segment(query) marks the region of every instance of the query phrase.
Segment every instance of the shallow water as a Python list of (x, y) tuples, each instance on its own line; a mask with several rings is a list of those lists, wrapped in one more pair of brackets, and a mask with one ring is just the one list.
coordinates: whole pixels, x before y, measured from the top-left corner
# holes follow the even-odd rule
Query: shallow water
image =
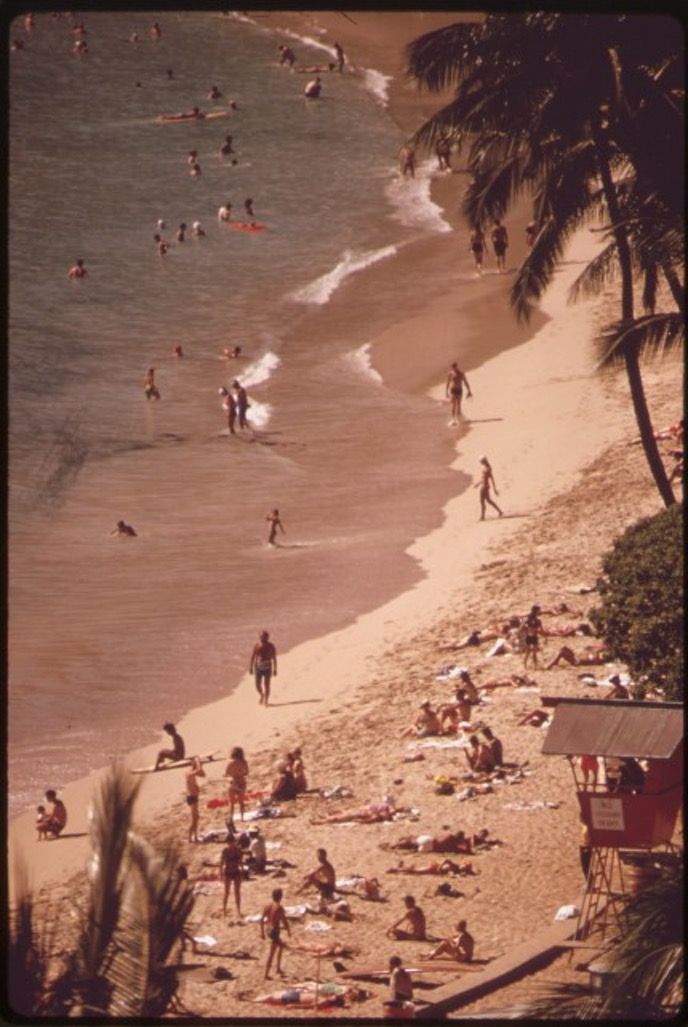
[[(161, 723), (236, 686), (258, 630), (267, 626), (281, 651), (345, 623), (416, 581), (419, 570), (403, 549), (441, 521), (440, 506), (455, 487), (450, 441), (436, 428), (445, 418), (428, 400), (393, 393), (368, 369), (355, 296), (365, 296), (365, 270), (422, 234), (448, 229), (428, 195), (428, 173), (402, 183), (394, 163), (401, 136), (384, 109), (384, 80), (367, 68), (354, 75), (326, 75), (323, 101), (307, 102), (301, 94), (306, 78), (275, 65), (278, 37), (239, 20), (206, 12), (94, 13), (84, 13), (89, 55), (76, 59), (68, 19), (38, 15), (24, 51), (11, 55), (9, 199), (10, 319), (10, 721), (10, 807), (20, 809), (45, 788), (84, 774), (117, 754), (154, 741)], [(252, 430), (229, 439), (217, 389), (237, 376), (250, 391)], [(239, 106), (227, 119), (179, 124), (156, 124), (159, 113), (213, 105), (205, 96), (213, 82)], [(239, 211), (248, 195), (266, 231), (252, 235), (219, 224), (216, 210), (228, 198)], [(161, 217), (171, 240), (179, 223), (201, 220), (207, 236), (177, 244), (161, 259), (152, 238)], [(279, 506), (287, 532), (276, 549), (267, 548), (265, 515)], [(154, 365), (162, 401), (145, 401), (143, 374)], [(108, 533), (120, 517), (137, 527), (138, 539), (112, 539)], [(86, 261), (88, 279), (70, 283), (65, 274), (78, 255)], [(323, 61), (324, 50), (291, 41), (304, 62)], [(237, 166), (217, 154), (226, 133), (233, 134)], [(197, 148), (203, 175), (189, 177), (186, 154)], [(220, 360), (221, 351), (239, 343), (246, 356), (237, 361)], [(157, 16), (163, 37), (154, 44), (146, 31)], [(323, 331), (323, 310), (339, 311)], [(176, 344), (184, 346), (184, 360), (170, 357)]]

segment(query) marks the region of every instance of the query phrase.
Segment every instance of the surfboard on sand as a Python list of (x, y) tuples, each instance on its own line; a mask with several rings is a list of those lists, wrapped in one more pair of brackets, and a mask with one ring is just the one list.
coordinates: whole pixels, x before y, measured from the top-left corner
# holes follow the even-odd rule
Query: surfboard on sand
[[(130, 768), (131, 773), (140, 774), (160, 772), (173, 769), (185, 768), (191, 766), (194, 757), (189, 757), (182, 760), (163, 763), (156, 772), (154, 765), (144, 767)], [(218, 751), (200, 755), (200, 762), (203, 764), (215, 761), (222, 758)]]
[[(448, 959), (438, 959), (432, 960), (412, 960), (404, 964), (404, 969), (411, 973), (429, 973), (444, 972), (457, 973), (482, 971), (485, 967), (472, 965)], [(354, 979), (360, 977), (388, 977), (390, 973), (389, 967), (381, 967), (367, 967), (355, 968), (339, 973), (338, 976), (345, 979)]]
[(253, 222), (233, 222), (228, 222), (228, 226), (236, 230), (251, 232), (258, 232), (266, 230), (267, 226), (264, 224)]

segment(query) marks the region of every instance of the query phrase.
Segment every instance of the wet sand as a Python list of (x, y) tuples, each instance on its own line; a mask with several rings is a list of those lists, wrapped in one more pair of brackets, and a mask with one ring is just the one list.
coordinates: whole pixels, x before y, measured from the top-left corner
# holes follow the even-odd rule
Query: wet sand
[[(474, 484), (480, 454), (490, 455), (506, 517), (479, 523), (476, 491), (464, 490), (445, 506), (442, 526), (410, 547), (425, 575), (413, 588), (341, 630), (297, 646), (281, 658), (272, 708), (258, 707), (253, 682), (246, 677), (232, 696), (192, 712), (179, 724), (189, 751), (223, 750), (241, 743), (251, 763), (250, 788), (268, 783), (277, 755), (300, 742), (312, 787), (349, 786), (355, 796), (341, 805), (361, 805), (391, 792), (399, 802), (420, 809), (418, 821), (390, 826), (309, 827), (309, 816), (331, 810), (333, 803), (309, 797), (296, 802), (296, 817), (268, 823), (265, 833), (298, 868), (279, 881), (289, 903), (319, 844), (326, 845), (340, 876), (358, 872), (381, 878), (388, 901), (380, 905), (351, 900), (357, 920), (316, 937), (360, 946), (362, 959), (384, 962), (395, 950), (415, 958), (427, 945), (400, 946), (384, 938), (384, 929), (401, 915), (401, 897), (410, 890), (425, 908), (433, 935), (443, 936), (459, 916), (465, 916), (477, 940), (476, 956), (490, 958), (549, 923), (559, 905), (575, 900), (580, 884), (575, 803), (567, 766), (540, 755), (541, 731), (514, 726), (517, 715), (539, 704), (539, 694), (500, 689), (479, 713), (503, 740), (508, 758), (527, 760), (532, 774), (519, 785), (464, 803), (434, 793), (432, 775), (462, 770), (460, 754), (429, 751), (425, 762), (404, 765), (405, 743), (397, 738), (424, 696), (437, 700), (451, 690), (433, 679), (443, 662), (462, 662), (483, 681), (494, 671), (483, 650), (449, 661), (438, 645), (533, 604), (565, 600), (590, 605), (568, 593), (578, 582), (595, 580), (601, 554), (629, 522), (660, 508), (638, 447), (623, 445), (635, 432), (624, 378), (594, 376), (589, 332), (600, 305), (565, 306), (566, 285), (592, 247), (588, 237), (576, 239), (565, 270), (547, 296), (529, 342), (518, 336), (506, 309), (507, 276), (486, 276), (468, 309), (460, 309), (448, 289), (452, 253), (468, 264), (464, 241), (448, 235), (418, 246), (412, 273), (427, 300), (376, 327), (371, 360), (392, 388), (430, 392), (441, 403), (447, 363), (471, 334), (494, 341), (495, 350), (472, 363), (469, 349), (465, 363), (475, 397), (465, 402), (468, 422), (457, 435), (455, 464), (461, 484)], [(475, 858), (476, 875), (453, 882), (466, 894), (460, 899), (433, 897), (437, 879), (384, 874), (397, 859), (377, 847), (382, 840), (434, 830), (442, 822), (474, 831), (486, 825), (505, 846)], [(31, 814), (13, 820), (9, 840), (28, 858), (33, 887), (67, 898), (64, 881), (84, 868), (87, 841), (79, 836), (36, 845)], [(205, 984), (187, 980), (183, 1001), (199, 1015), (268, 1016), (292, 1015), (237, 1000), (238, 989), (260, 990), (262, 963), (239, 964), (209, 956), (206, 963), (229, 965), (240, 981)], [(183, 781), (174, 772), (146, 777), (136, 813), (142, 830), (157, 839), (184, 837), (188, 813), (182, 797)], [(194, 930), (218, 937), (218, 953), (242, 947), (265, 956), (256, 927), (224, 925), (217, 917), (221, 896), (201, 896), (193, 913)], [(654, 423), (671, 423), (681, 402), (680, 365), (668, 362), (646, 374)], [(70, 811), (69, 834), (86, 831), (86, 806), (96, 775), (60, 789)], [(575, 672), (556, 670), (537, 678), (541, 694), (583, 694)], [(409, 250), (348, 285), (352, 295), (376, 274), (391, 290)], [(246, 885), (244, 909), (251, 914), (261, 908), (275, 882), (260, 880)], [(313, 958), (288, 953), (284, 963), (292, 980), (314, 972)], [(218, 855), (218, 846), (184, 846), (191, 869)], [(203, 798), (224, 794), (221, 763), (211, 766)], [(340, 1015), (379, 1016), (382, 987), (372, 987), (377, 997)], [(514, 812), (503, 807), (513, 801), (556, 801), (558, 807)], [(336, 15), (328, 15), (345, 49), (356, 45)], [(222, 824), (222, 810), (211, 814), (201, 802), (201, 827)], [(521, 658), (505, 656), (496, 669), (499, 674), (520, 670)], [(158, 745), (131, 755), (132, 765), (148, 762)], [(383, 70), (395, 66), (397, 38), (389, 50)], [(360, 52), (373, 44), (369, 21)], [(417, 26), (418, 15), (406, 22), (412, 38)], [(301, 925), (294, 932), (304, 940), (312, 938)], [(445, 188), (461, 183), (457, 174)]]

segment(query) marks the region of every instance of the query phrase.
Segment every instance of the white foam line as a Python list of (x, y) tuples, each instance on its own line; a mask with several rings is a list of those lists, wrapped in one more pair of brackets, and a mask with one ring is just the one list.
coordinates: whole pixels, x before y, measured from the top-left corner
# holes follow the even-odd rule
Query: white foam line
[(290, 298), (297, 302), (318, 305), (324, 305), (339, 286), (352, 274), (397, 253), (397, 246), (389, 245), (380, 249), (359, 253), (349, 250), (345, 250), (340, 260), (332, 270), (290, 294)]

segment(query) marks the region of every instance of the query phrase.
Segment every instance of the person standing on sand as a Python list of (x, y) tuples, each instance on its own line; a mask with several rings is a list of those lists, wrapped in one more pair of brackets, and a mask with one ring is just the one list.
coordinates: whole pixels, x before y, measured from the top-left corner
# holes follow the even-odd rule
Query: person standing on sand
[(271, 676), (277, 676), (277, 659), (276, 648), (270, 640), (268, 631), (261, 631), (259, 641), (255, 644), (250, 661), (249, 672), (255, 674), (255, 684), (260, 697), (260, 703), (267, 706), (269, 702)]
[(190, 811), (190, 823), (188, 835), (189, 842), (198, 842), (199, 806), (200, 787), (197, 778), (199, 776), (206, 776), (199, 757), (194, 757), (192, 763), (191, 768), (187, 773), (185, 778), (186, 782), (186, 801)]
[(503, 512), (490, 496), (490, 488), (494, 488), (495, 495), (499, 495), (496, 485), (491, 466), (486, 456), (480, 457), (481, 469), (481, 480), (473, 487), (480, 488), (479, 499), (480, 499), (481, 515), (480, 520), (485, 520), (486, 504), (488, 504), (498, 511), (499, 517), (503, 517)]
[(336, 64), (338, 72), (343, 72), (345, 61), (345, 56), (344, 51), (341, 45), (337, 41), (333, 45), (336, 60)]
[(491, 238), (499, 273), (502, 273), (505, 269), (505, 257), (509, 242), (507, 230), (505, 226), (501, 224), (500, 219), (495, 219), (493, 228), (491, 234)]
[(282, 976), (281, 963), (282, 954), (285, 944), (281, 939), (281, 931), (283, 927), (291, 935), (290, 928), (281, 902), (283, 895), (282, 889), (278, 888), (272, 891), (272, 900), (264, 909), (260, 922), (261, 938), (265, 939), (265, 928), (267, 924), (267, 936), (271, 943), (265, 972), (265, 979), (269, 979), (271, 966), (273, 958), (276, 954), (275, 968), (278, 975)]
[(473, 255), (476, 269), (478, 274), (482, 275), (483, 256), (486, 249), (486, 240), (482, 231), (479, 227), (474, 229), (470, 236), (470, 249)]
[(413, 985), (411, 976), (407, 970), (403, 967), (401, 958), (397, 955), (390, 957), (389, 961), (390, 977), (390, 998), (389, 1005), (395, 1008), (413, 999)]
[(449, 371), (445, 388), (446, 396), (451, 399), (451, 408), (452, 416), (451, 425), (457, 425), (462, 415), (461, 407), (463, 392), (463, 385), (465, 384), (467, 391), (467, 397), (472, 399), (472, 394), (470, 386), (464, 372), (459, 369), (457, 363), (453, 362)]
[(227, 903), (232, 884), (234, 888), (235, 902), (238, 916), (241, 917), (241, 884), (243, 869), (242, 865), (243, 853), (234, 835), (230, 833), (226, 844), (221, 854), (219, 876), (224, 882), (224, 891), (222, 913), (226, 916)]
[(272, 513), (267, 516), (266, 519), (270, 524), (268, 544), (274, 547), (278, 528), (280, 529), (282, 533), (285, 533), (279, 514), (279, 509), (273, 509)]
[(226, 767), (224, 776), (229, 778), (228, 792), (229, 808), (229, 819), (233, 821), (235, 803), (238, 803), (241, 819), (244, 820), (246, 787), (249, 769), (242, 747), (235, 746), (232, 750)]

